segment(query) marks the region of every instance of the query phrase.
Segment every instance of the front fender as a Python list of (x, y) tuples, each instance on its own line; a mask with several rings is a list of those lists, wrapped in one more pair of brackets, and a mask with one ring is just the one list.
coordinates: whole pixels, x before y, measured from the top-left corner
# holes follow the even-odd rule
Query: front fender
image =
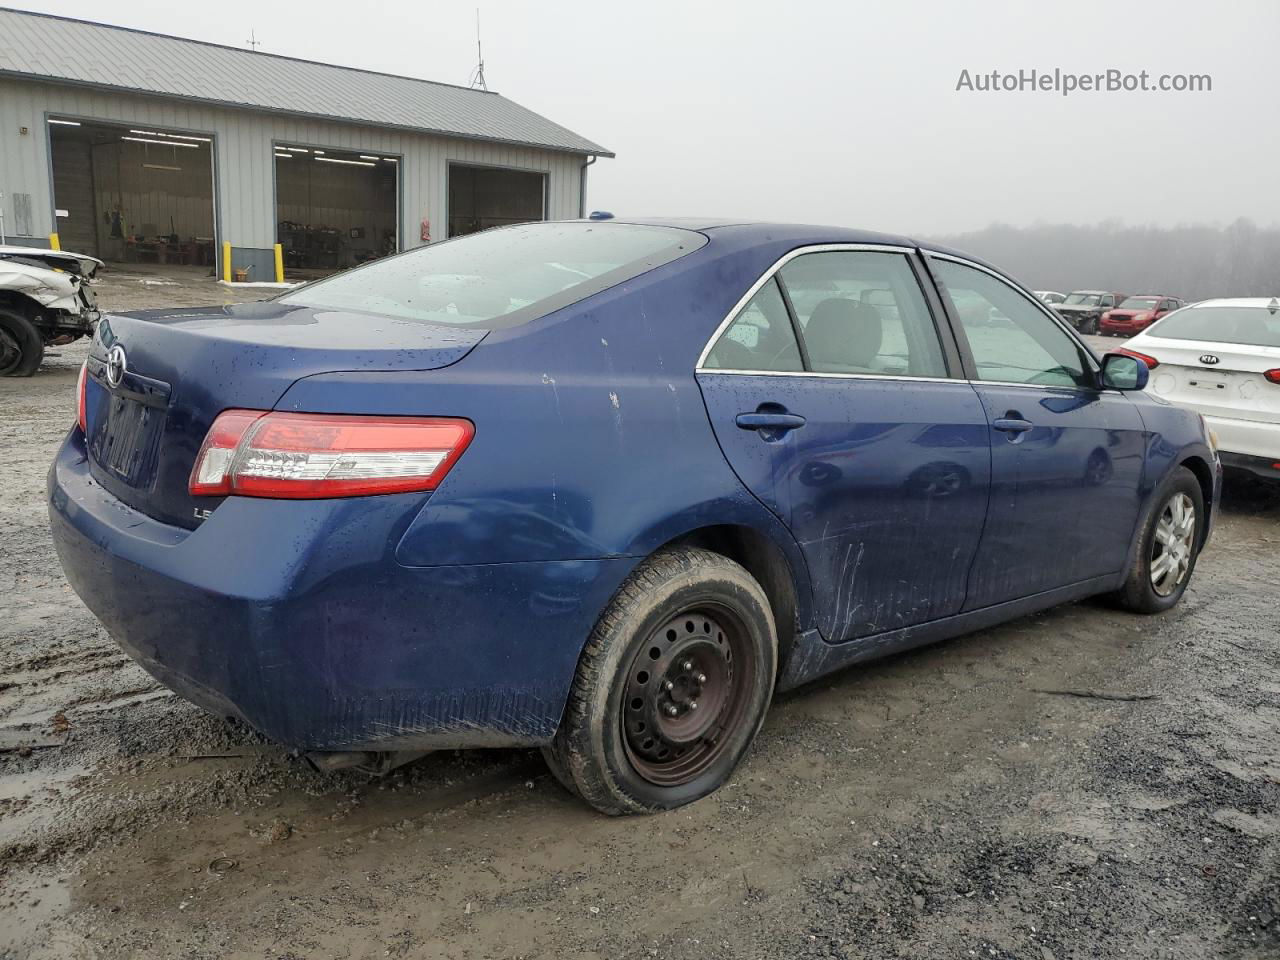
[(1147, 438), (1141, 493), (1142, 508), (1139, 512), (1132, 539), (1135, 550), (1140, 530), (1153, 506), (1154, 496), (1171, 473), (1184, 464), (1193, 470), (1204, 491), (1207, 514), (1202, 528), (1201, 547), (1208, 540), (1214, 523), (1221, 494), (1221, 464), (1209, 441), (1203, 419), (1196, 413), (1173, 405), (1159, 398), (1142, 394), (1136, 405), (1143, 422)]

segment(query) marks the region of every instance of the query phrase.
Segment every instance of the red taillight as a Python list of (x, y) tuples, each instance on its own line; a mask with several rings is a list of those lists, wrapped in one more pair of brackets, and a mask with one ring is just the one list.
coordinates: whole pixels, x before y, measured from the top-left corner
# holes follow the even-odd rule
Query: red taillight
[(1263, 375), (1265, 379), (1274, 384), (1280, 384), (1280, 368), (1275, 368), (1264, 372)]
[(234, 495), (273, 498), (324, 498), (434, 490), (475, 435), (470, 421), (451, 418), (361, 416), (228, 410), (217, 417), (199, 452), (189, 482), (190, 494), (204, 496)]
[(87, 434), (87, 415), (86, 402), (87, 380), (87, 360), (82, 366), (78, 376), (77, 388), (77, 421), (80, 429)]
[(1114, 352), (1116, 352), (1134, 357), (1140, 360), (1147, 366), (1149, 370), (1153, 370), (1159, 365), (1159, 361), (1155, 358), (1145, 354), (1129, 349), (1121, 347)]

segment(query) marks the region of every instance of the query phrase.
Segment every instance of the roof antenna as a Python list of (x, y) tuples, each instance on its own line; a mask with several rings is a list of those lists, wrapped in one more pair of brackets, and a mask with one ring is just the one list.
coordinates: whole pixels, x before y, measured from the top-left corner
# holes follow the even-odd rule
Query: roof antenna
[(469, 79), (469, 87), (488, 91), (484, 73), (484, 63), (481, 43), (480, 24), (480, 9), (476, 8), (477, 46), (478, 62)]
[(261, 42), (256, 40), (256, 32), (251, 28), (251, 36), (245, 43), (254, 52), (256, 52), (257, 47), (261, 45)]

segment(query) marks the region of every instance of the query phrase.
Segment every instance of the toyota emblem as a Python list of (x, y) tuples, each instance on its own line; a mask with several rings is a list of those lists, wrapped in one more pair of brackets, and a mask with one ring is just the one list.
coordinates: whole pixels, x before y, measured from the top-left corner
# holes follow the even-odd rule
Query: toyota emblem
[(119, 386), (123, 379), (127, 368), (127, 363), (125, 351), (121, 345), (115, 344), (108, 350), (106, 365), (106, 378), (110, 387), (115, 388)]
[(1214, 365), (1220, 363), (1218, 355), (1206, 354), (1199, 357), (1200, 362), (1207, 365)]

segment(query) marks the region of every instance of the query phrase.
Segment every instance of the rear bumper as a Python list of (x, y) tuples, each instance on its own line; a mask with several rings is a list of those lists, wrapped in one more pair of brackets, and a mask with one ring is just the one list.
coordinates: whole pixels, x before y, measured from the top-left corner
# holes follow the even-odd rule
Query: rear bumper
[(1228, 458), (1266, 459), (1270, 462), (1280, 461), (1280, 424), (1220, 417), (1206, 414), (1204, 419), (1217, 436), (1219, 452), (1225, 466), (1234, 466)]
[(1220, 456), (1223, 467), (1248, 471), (1260, 477), (1276, 480), (1280, 480), (1280, 458), (1272, 457), (1259, 457), (1225, 452), (1221, 452)]
[(166, 525), (128, 508), (91, 479), (80, 432), (73, 430), (50, 470), (48, 489), (52, 535), (68, 581), (117, 642), (160, 682), (213, 713), (236, 716), (275, 741), (307, 750), (400, 750), (543, 744), (555, 734), (583, 644), (603, 607), (636, 561), (627, 559), (409, 568), (394, 561), (395, 546), (421, 500), (415, 495), (294, 502), (229, 498), (194, 532)]

